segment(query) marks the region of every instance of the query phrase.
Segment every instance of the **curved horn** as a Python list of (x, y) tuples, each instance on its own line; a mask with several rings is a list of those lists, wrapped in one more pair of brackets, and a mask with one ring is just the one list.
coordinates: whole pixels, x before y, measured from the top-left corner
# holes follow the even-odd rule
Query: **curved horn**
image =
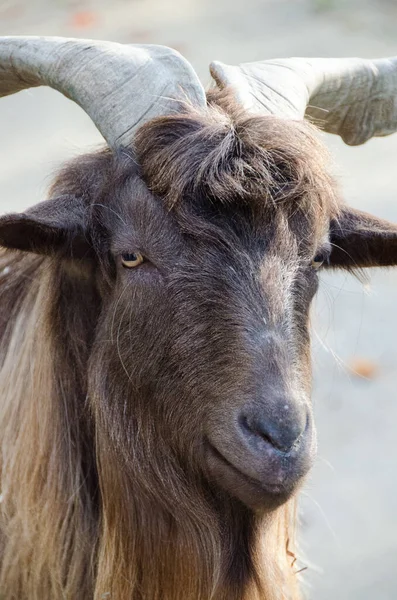
[(236, 67), (216, 62), (212, 63), (210, 69), (217, 84), (222, 88), (228, 85), (234, 86), (237, 97), (244, 107), (253, 112), (279, 115), (288, 118), (298, 118), (309, 117), (327, 132), (337, 134), (349, 145), (360, 145), (372, 137), (389, 135), (397, 130), (397, 58), (391, 58), (371, 60), (353, 58), (339, 59), (316, 59), (292, 58), (249, 63)]
[(117, 146), (130, 143), (136, 128), (153, 117), (178, 111), (181, 102), (201, 106), (206, 104), (205, 92), (192, 66), (176, 51), (167, 47), (151, 45), (126, 45), (108, 42), (50, 37), (0, 37), (0, 97), (34, 86), (49, 85), (80, 105), (91, 118), (110, 146)]

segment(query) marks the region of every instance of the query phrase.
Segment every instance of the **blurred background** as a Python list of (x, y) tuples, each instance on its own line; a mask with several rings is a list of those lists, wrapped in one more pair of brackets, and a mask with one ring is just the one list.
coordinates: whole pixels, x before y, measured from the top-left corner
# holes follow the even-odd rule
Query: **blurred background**
[[(306, 566), (306, 596), (314, 600), (396, 600), (397, 594), (397, 270), (372, 271), (367, 282), (362, 283), (345, 274), (325, 275), (313, 311), (314, 402), (319, 440), (319, 454), (316, 466), (302, 494), (301, 511), (302, 566)], [(208, 65), (214, 58), (234, 64), (268, 58), (291, 56), (351, 56), (374, 57), (397, 55), (397, 0), (112, 0), (0, 0), (0, 34), (57, 35), (105, 39), (128, 43), (152, 43), (169, 45), (177, 49), (191, 61), (205, 84), (210, 84)], [(63, 160), (97, 147), (103, 141), (87, 116), (74, 104), (53, 90), (38, 88), (3, 99), (0, 104), (0, 212), (23, 209), (43, 199), (52, 174)], [(331, 151), (334, 169), (348, 203), (397, 222), (397, 134), (385, 139), (372, 140), (362, 147), (348, 148), (337, 138), (323, 136)]]

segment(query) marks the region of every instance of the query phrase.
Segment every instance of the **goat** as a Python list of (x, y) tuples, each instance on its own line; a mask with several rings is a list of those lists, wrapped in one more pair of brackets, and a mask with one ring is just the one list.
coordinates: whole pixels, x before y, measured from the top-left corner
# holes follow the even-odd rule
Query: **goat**
[(294, 544), (295, 497), (315, 457), (316, 439), (310, 400), (309, 310), (321, 269), (397, 265), (397, 226), (344, 205), (327, 167), (327, 155), (313, 125), (303, 120), (305, 112), (327, 131), (340, 134), (349, 143), (362, 143), (371, 136), (391, 133), (397, 126), (393, 97), (394, 59), (382, 61), (291, 59), (231, 67), (214, 62), (211, 68), (217, 87), (205, 94), (191, 66), (172, 49), (55, 38), (0, 38), (0, 96), (34, 85), (51, 85), (79, 103), (90, 114), (110, 147), (70, 162), (56, 178), (47, 200), (23, 213), (0, 217), (0, 427), (1, 437), (0, 596), (6, 600), (298, 600), (299, 591)]

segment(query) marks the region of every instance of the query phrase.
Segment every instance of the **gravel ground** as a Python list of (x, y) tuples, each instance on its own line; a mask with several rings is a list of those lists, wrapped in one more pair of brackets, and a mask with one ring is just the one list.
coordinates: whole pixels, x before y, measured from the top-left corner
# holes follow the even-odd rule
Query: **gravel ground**
[[(397, 378), (397, 272), (390, 271), (372, 272), (371, 281), (364, 284), (346, 275), (325, 276), (313, 312), (314, 400), (319, 436), (319, 459), (302, 496), (302, 527), (303, 549), (307, 557), (307, 597), (316, 600), (391, 600), (397, 599), (397, 453), (396, 446), (397, 412), (396, 392)], [(35, 0), (30, 3), (0, 0), (0, 34), (40, 34), (103, 38), (125, 42), (160, 43), (176, 47), (192, 62), (205, 83), (209, 83), (208, 64), (213, 58), (232, 63), (282, 56), (358, 56), (371, 57), (397, 55), (397, 43), (394, 35), (397, 22), (397, 5), (394, 1), (338, 0), (285, 1), (281, 0), (246, 0), (241, 3), (230, 0), (126, 0), (73, 2), (69, 0)], [(43, 199), (51, 174), (64, 159), (95, 147), (101, 143), (101, 138), (89, 120), (78, 107), (53, 91), (44, 88), (27, 91), (1, 101), (0, 130), (2, 145), (0, 168), (0, 211), (19, 210)], [(397, 135), (371, 141), (363, 147), (349, 148), (331, 135), (327, 139), (344, 195), (350, 204), (397, 221), (395, 161), (397, 140)]]

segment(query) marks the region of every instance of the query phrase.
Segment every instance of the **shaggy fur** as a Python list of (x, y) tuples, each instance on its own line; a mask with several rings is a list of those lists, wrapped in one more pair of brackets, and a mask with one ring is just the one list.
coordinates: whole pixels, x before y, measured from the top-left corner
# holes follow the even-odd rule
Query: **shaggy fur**
[[(0, 430), (1, 446), (0, 597), (5, 600), (295, 600), (299, 597), (294, 542), (294, 494), (287, 493), (282, 506), (257, 509), (242, 502), (233, 486), (220, 484), (208, 469), (204, 440), (216, 430), (221, 438), (235, 398), (271, 379), (308, 398), (310, 387), (308, 309), (318, 281), (309, 265), (340, 206), (325, 167), (325, 153), (307, 124), (243, 115), (225, 96), (209, 97), (210, 111), (157, 119), (141, 128), (134, 149), (123, 149), (117, 154), (106, 151), (74, 161), (60, 174), (51, 191), (51, 199), (24, 219), (3, 221), (2, 245), (31, 251), (3, 250), (0, 257)], [(281, 329), (283, 338), (279, 359), (269, 359), (257, 336), (266, 321)], [(129, 272), (120, 267), (120, 254), (138, 249), (149, 259), (142, 268)]]

